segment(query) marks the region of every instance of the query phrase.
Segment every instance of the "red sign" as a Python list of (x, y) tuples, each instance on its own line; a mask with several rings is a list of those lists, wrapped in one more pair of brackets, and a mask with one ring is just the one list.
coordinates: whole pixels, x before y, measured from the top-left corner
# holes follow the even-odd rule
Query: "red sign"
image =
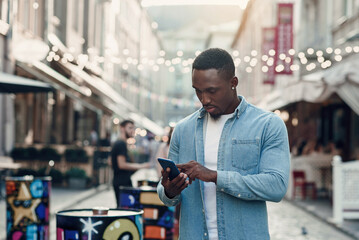
[[(263, 28), (262, 31), (262, 56), (266, 55), (269, 58), (269, 51), (275, 49), (275, 43), (276, 29), (277, 28), (274, 27), (270, 28)], [(275, 80), (275, 68), (274, 61), (270, 62), (271, 61), (267, 61), (268, 59), (262, 59), (262, 67), (266, 69), (268, 71), (263, 71), (263, 83), (266, 84), (274, 84)]]
[(293, 48), (293, 3), (282, 4), (284, 3), (278, 5), (278, 9), (277, 16), (278, 20), (276, 30), (276, 45), (275, 49), (276, 53), (275, 62), (275, 66), (278, 67), (276, 74), (292, 74), (290, 67), (293, 61), (293, 57), (287, 53), (288, 51)]

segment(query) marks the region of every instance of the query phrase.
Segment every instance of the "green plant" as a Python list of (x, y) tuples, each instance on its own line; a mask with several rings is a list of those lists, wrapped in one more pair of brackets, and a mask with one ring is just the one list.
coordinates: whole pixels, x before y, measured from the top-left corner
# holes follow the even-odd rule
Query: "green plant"
[(17, 147), (13, 148), (10, 154), (10, 155), (13, 159), (18, 160), (24, 159), (25, 153), (25, 149), (21, 147)]
[(25, 148), (27, 155), (25, 159), (31, 159), (29, 160), (37, 159), (39, 155), (39, 151), (35, 148), (34, 147), (30, 147), (26, 149)]
[(65, 154), (65, 158), (67, 162), (74, 162), (87, 163), (89, 158), (87, 155), (85, 150), (81, 149), (66, 149)]
[(74, 167), (74, 168), (69, 169), (66, 173), (67, 174), (65, 174), (67, 178), (83, 178), (87, 179), (87, 175), (85, 171), (86, 170), (82, 170), (84, 169)]
[(50, 147), (43, 147), (39, 152), (39, 159), (45, 161), (53, 160), (54, 161), (60, 161), (61, 159), (61, 155), (54, 149)]
[(17, 147), (12, 150), (10, 154), (13, 159), (18, 160), (32, 160), (37, 159), (39, 155), (39, 151), (36, 148), (32, 147), (27, 148)]

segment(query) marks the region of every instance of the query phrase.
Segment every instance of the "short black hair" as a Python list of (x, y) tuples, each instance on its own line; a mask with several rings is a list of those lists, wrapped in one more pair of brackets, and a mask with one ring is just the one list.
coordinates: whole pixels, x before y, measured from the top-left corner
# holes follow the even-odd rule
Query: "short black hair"
[(122, 127), (126, 127), (127, 124), (133, 124), (135, 123), (131, 120), (125, 120), (121, 122), (120, 125)]
[(229, 79), (235, 76), (235, 69), (234, 62), (230, 54), (226, 51), (222, 49), (218, 48), (211, 48), (204, 51), (196, 57), (193, 63), (192, 68), (192, 72), (194, 69), (199, 70), (203, 70), (214, 69), (218, 70), (218, 74), (224, 73), (225, 77)]

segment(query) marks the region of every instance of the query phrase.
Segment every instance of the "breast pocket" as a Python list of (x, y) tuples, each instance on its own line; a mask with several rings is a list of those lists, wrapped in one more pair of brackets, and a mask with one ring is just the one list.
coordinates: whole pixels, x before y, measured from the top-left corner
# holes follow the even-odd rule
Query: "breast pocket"
[(258, 165), (259, 157), (259, 139), (250, 140), (246, 140), (232, 139), (232, 166), (238, 169), (243, 170), (248, 170), (253, 168), (257, 166)]

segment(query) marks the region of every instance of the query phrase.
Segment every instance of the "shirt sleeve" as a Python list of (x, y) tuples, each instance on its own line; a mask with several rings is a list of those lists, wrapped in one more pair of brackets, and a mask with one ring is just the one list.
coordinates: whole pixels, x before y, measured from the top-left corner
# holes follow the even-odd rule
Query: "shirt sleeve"
[(117, 156), (122, 155), (126, 156), (126, 152), (127, 148), (126, 143), (123, 141), (119, 141), (117, 144), (116, 150), (116, 154)]
[(234, 171), (217, 171), (217, 189), (220, 191), (245, 200), (258, 200), (279, 202), (284, 196), (287, 190), (289, 177), (290, 161), (290, 157), (287, 131), (284, 122), (277, 116), (274, 114), (268, 122), (265, 130), (264, 131), (259, 163), (259, 170), (258, 174), (250, 175), (242, 175), (238, 172)]
[[(162, 180), (162, 178), (161, 178), (158, 184), (157, 188), (157, 192), (161, 201), (167, 206), (174, 206), (178, 204), (181, 200), (181, 194), (176, 196), (175, 197), (171, 199), (166, 196), (164, 188), (161, 182)], [(177, 163), (179, 162), (178, 158), (179, 154), (179, 144), (178, 135), (176, 129), (177, 128), (175, 128), (172, 135), (170, 144), (169, 155), (169, 159), (173, 160), (176, 164)]]

